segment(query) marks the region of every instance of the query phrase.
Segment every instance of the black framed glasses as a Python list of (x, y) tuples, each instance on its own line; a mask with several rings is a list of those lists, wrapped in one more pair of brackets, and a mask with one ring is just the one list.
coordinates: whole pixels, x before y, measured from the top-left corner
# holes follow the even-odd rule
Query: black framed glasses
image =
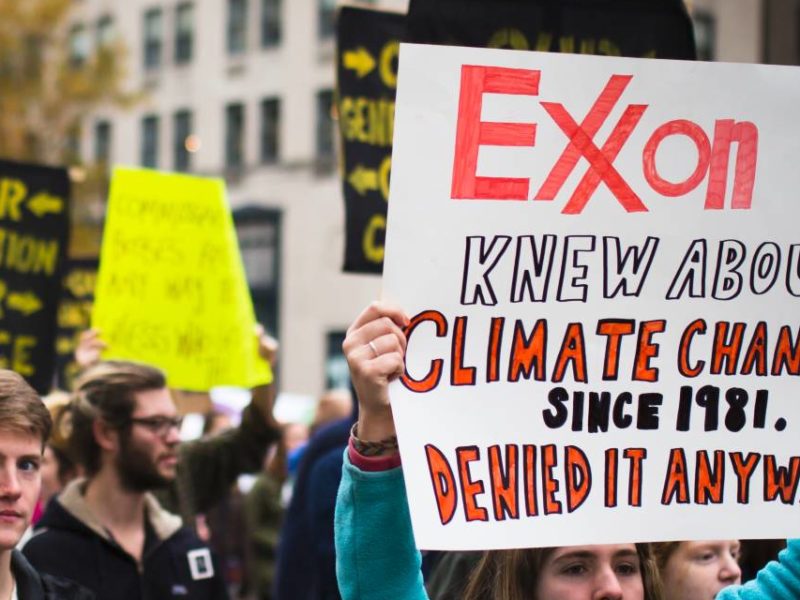
[(131, 417), (129, 420), (130, 423), (140, 425), (146, 428), (156, 435), (162, 437), (166, 437), (172, 428), (180, 430), (183, 420), (182, 416), (169, 417), (165, 416), (153, 416), (151, 417), (143, 417), (137, 418)]

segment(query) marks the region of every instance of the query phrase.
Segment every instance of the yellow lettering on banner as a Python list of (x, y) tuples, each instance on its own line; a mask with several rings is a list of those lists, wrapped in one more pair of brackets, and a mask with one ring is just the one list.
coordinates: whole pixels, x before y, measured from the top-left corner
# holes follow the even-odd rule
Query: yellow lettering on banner
[(596, 44), (595, 39), (583, 39), (580, 43), (580, 48), (579, 53), (582, 54), (592, 55), (595, 54)]
[(0, 368), (11, 369), (26, 377), (35, 374), (36, 370), (30, 361), (30, 351), (37, 345), (37, 338), (29, 335), (22, 335), (12, 336), (10, 332), (6, 330), (0, 330)]
[(22, 217), (20, 207), (27, 194), (27, 188), (23, 182), (15, 179), (4, 178), (0, 180), (0, 219), (9, 219), (13, 221), (20, 221)]
[[(255, 317), (222, 180), (161, 173), (147, 170), (116, 169), (112, 180), (91, 325), (101, 330), (108, 348), (103, 357), (134, 360), (157, 365), (166, 372), (171, 387), (192, 391), (204, 391), (219, 385), (250, 387), (270, 382), (273, 377), (267, 364), (258, 356), (258, 344), (254, 334)], [(218, 291), (223, 289), (225, 301), (220, 303)]]
[[(577, 53), (590, 55), (623, 56), (620, 47), (610, 39), (604, 38), (598, 40), (591, 38), (576, 40), (574, 36), (563, 36), (558, 38), (558, 51), (564, 53), (575, 53), (577, 48)], [(526, 50), (530, 49), (529, 41), (523, 32), (514, 28), (504, 28), (495, 32), (489, 39), (486, 47), (493, 48), (507, 48), (519, 50)], [(551, 50), (553, 43), (553, 34), (542, 31), (537, 34), (533, 50), (545, 52)], [(656, 51), (649, 51), (643, 56), (652, 58), (656, 56)]]
[(35, 337), (27, 335), (20, 335), (15, 338), (12, 356), (12, 369), (21, 375), (28, 377), (35, 373), (35, 368), (30, 362), (30, 350), (36, 346), (37, 340)]
[(91, 303), (83, 300), (77, 301), (63, 301), (59, 304), (57, 319), (58, 326), (62, 328), (77, 329), (87, 329), (90, 324)]
[(397, 85), (397, 79), (396, 60), (399, 55), (399, 41), (394, 40), (386, 43), (380, 53), (379, 66), (379, 70), (381, 78), (385, 85), (391, 89), (395, 89)]
[(56, 353), (61, 356), (68, 356), (72, 354), (77, 346), (74, 336), (58, 336), (56, 340)]
[(64, 285), (75, 298), (83, 298), (91, 296), (94, 292), (97, 275), (96, 270), (92, 269), (75, 269), (69, 273), (65, 279)]
[(57, 264), (59, 251), (59, 244), (57, 240), (44, 240), (28, 235), (23, 235), (0, 227), (0, 266), (13, 271), (24, 274), (37, 274), (54, 275)]
[(391, 145), (393, 137), (394, 117), (394, 101), (383, 99), (344, 96), (341, 100), (339, 117), (343, 136), (348, 141), (356, 141), (370, 145), (386, 147)]
[(380, 166), (378, 176), (381, 192), (385, 201), (389, 199), (390, 186), (391, 164), (392, 166), (391, 154), (390, 156), (385, 157)]
[(537, 36), (536, 44), (534, 49), (537, 51), (549, 51), (551, 47), (553, 39), (553, 35), (549, 33), (545, 32), (540, 32)]
[(598, 46), (598, 52), (600, 55), (613, 56), (621, 56), (621, 49), (612, 41), (608, 39), (600, 39)]
[(517, 29), (513, 28), (506, 28), (496, 31), (490, 38), (487, 47), (492, 48), (503, 48), (519, 50), (529, 50), (530, 48), (528, 40), (524, 33)]
[(386, 218), (380, 214), (373, 215), (364, 231), (363, 240), (363, 250), (365, 258), (369, 261), (377, 264), (382, 262), (384, 258), (384, 246), (378, 244), (376, 238), (378, 233), (386, 230)]

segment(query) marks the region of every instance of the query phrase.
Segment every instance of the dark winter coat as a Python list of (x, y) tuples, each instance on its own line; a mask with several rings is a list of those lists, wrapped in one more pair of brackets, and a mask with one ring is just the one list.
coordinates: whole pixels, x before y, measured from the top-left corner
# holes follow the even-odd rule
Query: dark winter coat
[(40, 574), (36, 571), (20, 552), (15, 550), (11, 557), (11, 570), (14, 577), (19, 600), (95, 600), (95, 595), (73, 581), (62, 579)]
[(145, 542), (141, 565), (119, 545), (94, 517), (85, 502), (83, 495), (85, 481), (79, 480), (70, 484), (59, 497), (50, 502), (43, 518), (37, 525), (37, 531), (24, 547), (23, 552), (33, 566), (41, 572), (60, 577), (68, 577), (95, 592), (98, 600), (167, 600), (173, 598), (184, 598), (194, 600), (215, 600), (228, 598), (222, 575), (209, 550), (192, 531), (182, 526), (180, 518), (163, 510), (155, 499), (148, 495), (146, 503)]

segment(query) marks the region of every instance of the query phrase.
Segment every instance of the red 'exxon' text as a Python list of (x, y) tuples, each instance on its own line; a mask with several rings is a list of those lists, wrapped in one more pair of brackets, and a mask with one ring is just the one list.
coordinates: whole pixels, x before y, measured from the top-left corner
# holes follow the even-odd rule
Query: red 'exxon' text
[[(738, 143), (733, 178), (733, 187), (730, 204), (733, 209), (751, 209), (758, 150), (758, 129), (752, 122), (717, 119), (712, 141), (700, 125), (684, 118), (663, 123), (652, 134), (642, 150), (642, 164), (645, 180), (654, 191), (665, 197), (683, 196), (708, 180), (704, 208), (708, 210), (724, 209), (727, 188), (729, 159), (733, 142)], [(600, 146), (594, 140), (634, 76), (614, 74), (609, 80), (580, 124), (561, 103), (541, 102), (541, 106), (568, 139), (566, 146), (533, 198), (538, 201), (552, 201), (557, 197), (569, 177), (583, 159), (589, 163), (589, 167), (561, 211), (565, 214), (580, 214), (602, 182), (627, 212), (648, 211), (646, 205), (613, 164), (649, 106), (635, 103), (627, 106), (606, 140)], [(532, 147), (536, 145), (537, 124), (490, 122), (480, 120), (484, 93), (532, 96), (539, 96), (541, 71), (510, 68), (464, 65), (462, 69), (451, 198), (461, 200), (505, 200), (526, 201), (530, 196), (530, 179), (477, 176), (479, 146), (503, 146)], [(689, 177), (679, 182), (667, 181), (657, 170), (655, 157), (660, 144), (667, 138), (676, 135), (686, 136), (697, 148), (697, 165)]]

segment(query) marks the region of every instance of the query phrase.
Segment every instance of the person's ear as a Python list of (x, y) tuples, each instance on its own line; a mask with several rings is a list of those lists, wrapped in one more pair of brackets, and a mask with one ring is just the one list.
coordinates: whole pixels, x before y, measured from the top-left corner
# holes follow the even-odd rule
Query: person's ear
[(97, 418), (93, 422), (93, 432), (96, 443), (100, 446), (101, 449), (109, 451), (116, 451), (119, 447), (119, 431), (110, 425), (105, 420)]

